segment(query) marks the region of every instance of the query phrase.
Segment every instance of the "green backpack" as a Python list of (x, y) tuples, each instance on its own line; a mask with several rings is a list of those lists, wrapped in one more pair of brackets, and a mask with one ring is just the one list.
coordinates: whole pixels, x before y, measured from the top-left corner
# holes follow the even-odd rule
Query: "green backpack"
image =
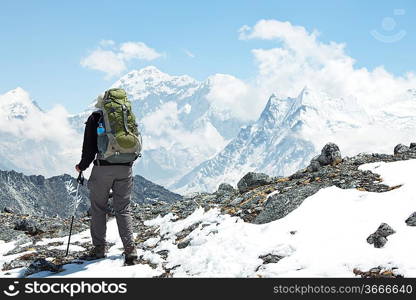
[(132, 111), (131, 104), (124, 89), (113, 88), (106, 91), (103, 97), (98, 97), (96, 106), (99, 110), (101, 116), (98, 123), (97, 133), (98, 159), (107, 161), (111, 163), (126, 163), (134, 161), (141, 156), (142, 144), (142, 138), (137, 125), (135, 116)]

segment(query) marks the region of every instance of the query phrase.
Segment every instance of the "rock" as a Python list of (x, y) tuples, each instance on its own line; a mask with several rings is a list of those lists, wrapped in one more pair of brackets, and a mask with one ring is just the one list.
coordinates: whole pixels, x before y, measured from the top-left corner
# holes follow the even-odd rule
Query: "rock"
[(219, 186), (217, 191), (216, 194), (220, 195), (227, 194), (231, 194), (235, 193), (236, 189), (235, 191), (234, 187), (227, 183), (221, 183)]
[(181, 242), (177, 245), (178, 249), (182, 249), (187, 247), (188, 245), (189, 247), (190, 241), (189, 239)]
[[(185, 240), (188, 235), (197, 228), (201, 223), (202, 222), (197, 222), (179, 232), (176, 235), (176, 239), (177, 243), (179, 243)], [(186, 244), (189, 244), (189, 240), (188, 238), (188, 243)]]
[(169, 250), (161, 250), (155, 253), (159, 255), (162, 257), (162, 259), (166, 260), (169, 254)]
[[(229, 184), (225, 183), (221, 183), (217, 190), (214, 194), (214, 199), (212, 199), (212, 202), (226, 204), (224, 203), (229, 203), (233, 197), (236, 193), (237, 192), (234, 188), (234, 187)], [(209, 200), (209, 196), (204, 198), (207, 200)]]
[(2, 271), (6, 271), (18, 268), (28, 267), (30, 265), (30, 261), (16, 259), (9, 262), (5, 263), (4, 263), (2, 267)]
[(45, 232), (45, 231), (42, 227), (41, 229), (41, 225), (36, 222), (37, 221), (26, 219), (20, 219), (15, 222), (14, 227), (15, 230), (23, 231), (29, 234), (34, 235), (36, 235)]
[(272, 182), (272, 178), (266, 174), (262, 173), (249, 172), (242, 178), (240, 180), (237, 185), (238, 189), (240, 193), (243, 193), (260, 186), (269, 184)]
[(394, 229), (391, 228), (388, 224), (384, 223), (382, 223), (374, 233), (370, 235), (367, 239), (368, 244), (373, 244), (375, 248), (382, 248), (387, 242), (387, 237), (390, 235), (395, 233)]
[(27, 235), (22, 232), (14, 230), (14, 229), (3, 226), (0, 226), (0, 240), (2, 240), (6, 242), (15, 241), (17, 242), (15, 243), (26, 243), (31, 241), (31, 240)]
[(24, 275), (25, 277), (42, 271), (48, 271), (56, 273), (62, 271), (62, 266), (56, 265), (53, 263), (48, 261), (43, 258), (39, 258), (32, 262), (27, 268)]
[(403, 278), (403, 276), (402, 275), (397, 273), (397, 268), (388, 269), (384, 269), (384, 268), (380, 266), (372, 268), (368, 271), (361, 271), (360, 269), (356, 268), (353, 269), (353, 273), (357, 276), (359, 275), (363, 278)]
[(339, 147), (336, 144), (332, 143), (327, 143), (323, 148), (321, 151), (321, 154), (315, 157), (311, 160), (310, 164), (307, 168), (307, 171), (311, 172), (315, 172), (319, 170), (321, 166), (331, 165), (333, 166), (339, 164), (342, 160), (342, 158)]
[(318, 160), (317, 161), (318, 157), (315, 157), (317, 158), (312, 159), (309, 166), (307, 168), (308, 171), (311, 172), (315, 172), (319, 170), (321, 166)]
[(9, 213), (13, 214), (14, 212), (12, 208), (11, 210), (11, 208), (6, 206), (5, 208), (4, 206), (3, 212), (5, 213)]
[(330, 185), (320, 184), (315, 182), (310, 184), (294, 187), (289, 189), (285, 192), (275, 194), (269, 197), (263, 209), (254, 220), (254, 223), (258, 224), (262, 224), (270, 222), (284, 217), (294, 210), (299, 207), (304, 200), (308, 197), (314, 194), (321, 189)]
[(263, 264), (276, 263), (280, 261), (283, 257), (278, 255), (270, 254), (266, 254), (268, 255), (263, 255), (258, 257), (263, 260)]
[(405, 219), (407, 220), (405, 221), (408, 226), (416, 226), (416, 212), (412, 213), (409, 217), (409, 218)]
[(231, 201), (230, 205), (235, 206), (241, 203), (244, 199), (243, 197), (239, 197), (235, 198), (235, 199)]
[(388, 224), (384, 223), (382, 223), (379, 227), (376, 232), (380, 235), (384, 237), (386, 237), (395, 233), (396, 233), (394, 229), (389, 226)]
[(319, 154), (318, 160), (321, 165), (321, 166), (330, 165), (334, 166), (342, 161), (342, 158), (339, 147), (336, 144), (332, 143), (327, 143), (323, 148), (320, 155)]
[(402, 144), (399, 144), (395, 146), (394, 151), (394, 155), (398, 155), (407, 153), (408, 152), (411, 150), (409, 147)]
[(387, 242), (387, 238), (373, 234), (372, 234), (367, 238), (367, 242), (370, 244), (373, 244), (375, 248), (380, 248), (384, 247), (384, 246)]
[(410, 146), (410, 150), (416, 150), (416, 143), (411, 143)]

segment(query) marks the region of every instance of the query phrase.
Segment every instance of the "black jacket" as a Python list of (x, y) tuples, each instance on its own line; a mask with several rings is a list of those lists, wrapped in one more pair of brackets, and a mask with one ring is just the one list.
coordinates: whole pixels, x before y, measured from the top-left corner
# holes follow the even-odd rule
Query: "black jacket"
[[(98, 151), (97, 142), (97, 132), (98, 122), (101, 114), (97, 112), (93, 112), (89, 117), (85, 123), (86, 124), (84, 134), (83, 146), (82, 151), (82, 157), (80, 162), (78, 165), (81, 171), (83, 171), (88, 168), (90, 164), (94, 161), (94, 166), (97, 165), (97, 160), (94, 160)], [(99, 160), (99, 165), (121, 165), (132, 166), (133, 163), (121, 163), (113, 164), (103, 160)]]

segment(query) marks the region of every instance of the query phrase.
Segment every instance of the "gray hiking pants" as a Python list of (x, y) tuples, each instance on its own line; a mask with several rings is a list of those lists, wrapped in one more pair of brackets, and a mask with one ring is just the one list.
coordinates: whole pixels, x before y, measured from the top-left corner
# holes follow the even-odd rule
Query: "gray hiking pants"
[(113, 206), (116, 216), (119, 234), (125, 248), (134, 244), (133, 237), (132, 218), (130, 208), (131, 193), (133, 185), (132, 168), (128, 166), (117, 165), (107, 166), (98, 166), (94, 165), (88, 183), (88, 187), (90, 191), (91, 211), (91, 222), (90, 226), (92, 241), (94, 246), (105, 245), (106, 231), (106, 218), (108, 210), (108, 203), (110, 188), (113, 192)]

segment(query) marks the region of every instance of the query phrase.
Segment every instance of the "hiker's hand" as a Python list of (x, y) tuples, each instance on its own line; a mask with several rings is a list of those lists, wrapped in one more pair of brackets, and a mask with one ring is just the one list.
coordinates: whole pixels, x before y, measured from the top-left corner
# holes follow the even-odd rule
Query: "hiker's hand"
[(82, 172), (81, 171), (78, 165), (76, 165), (75, 168), (78, 173)]

